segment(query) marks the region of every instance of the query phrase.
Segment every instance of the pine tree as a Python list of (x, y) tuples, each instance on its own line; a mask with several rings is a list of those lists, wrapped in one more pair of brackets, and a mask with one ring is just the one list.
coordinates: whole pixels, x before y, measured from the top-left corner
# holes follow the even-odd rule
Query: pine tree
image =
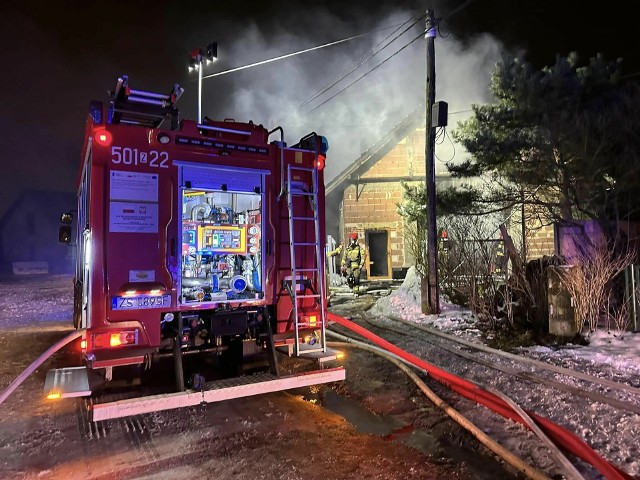
[(496, 103), (473, 106), (473, 116), (460, 124), (452, 136), (469, 151), (470, 158), (459, 164), (449, 166), (450, 173), (459, 178), (480, 177), (485, 180), (482, 187), (458, 186), (438, 192), (438, 207), (452, 213), (482, 213), (520, 205), (523, 199), (530, 209), (550, 221), (569, 222), (580, 219), (595, 219), (607, 226), (611, 220), (630, 219), (640, 216), (640, 154), (640, 90), (637, 84), (622, 80), (622, 61), (607, 62), (600, 56), (591, 59), (588, 65), (580, 67), (575, 53), (565, 57), (557, 56), (555, 65), (538, 70), (516, 58), (504, 58), (492, 74), (490, 86)]

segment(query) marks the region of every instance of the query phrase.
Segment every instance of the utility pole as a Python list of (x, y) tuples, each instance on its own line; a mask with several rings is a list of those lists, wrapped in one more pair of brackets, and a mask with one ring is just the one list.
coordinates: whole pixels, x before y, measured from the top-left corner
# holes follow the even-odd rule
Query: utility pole
[(427, 8), (426, 15), (426, 26), (425, 30), (426, 46), (426, 128), (425, 145), (427, 212), (427, 247), (428, 269), (428, 312), (423, 313), (434, 314), (440, 313), (438, 275), (437, 266), (436, 213), (435, 164), (434, 160), (435, 140), (435, 130), (433, 126), (433, 106), (435, 102), (435, 58), (434, 39), (436, 35), (436, 28), (433, 11)]

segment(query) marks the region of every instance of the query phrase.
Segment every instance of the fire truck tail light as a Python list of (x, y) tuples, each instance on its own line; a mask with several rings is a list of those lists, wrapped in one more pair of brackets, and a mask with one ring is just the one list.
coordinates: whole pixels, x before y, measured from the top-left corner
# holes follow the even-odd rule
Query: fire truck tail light
[(320, 171), (324, 170), (325, 164), (326, 156), (322, 154), (319, 154), (317, 158), (318, 159), (314, 161), (314, 167), (315, 167)]
[(138, 330), (128, 330), (128, 331), (100, 333), (92, 335), (92, 343), (95, 348), (109, 348), (130, 345), (134, 345), (138, 344)]
[(85, 340), (81, 340), (81, 341), (80, 345), (82, 350), (85, 350), (87, 346), (87, 341)]
[(102, 146), (110, 146), (112, 142), (113, 138), (112, 134), (109, 131), (105, 130), (98, 130), (100, 131), (96, 131), (95, 138), (96, 143)]

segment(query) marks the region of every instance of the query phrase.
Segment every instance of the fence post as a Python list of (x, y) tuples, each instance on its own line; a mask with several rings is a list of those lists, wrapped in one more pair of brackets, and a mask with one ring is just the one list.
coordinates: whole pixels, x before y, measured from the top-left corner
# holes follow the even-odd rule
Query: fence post
[(638, 282), (637, 276), (640, 271), (635, 265), (631, 264), (630, 266), (631, 280), (632, 293), (631, 297), (633, 306), (632, 309), (633, 333), (638, 331), (638, 313), (636, 293), (636, 286)]

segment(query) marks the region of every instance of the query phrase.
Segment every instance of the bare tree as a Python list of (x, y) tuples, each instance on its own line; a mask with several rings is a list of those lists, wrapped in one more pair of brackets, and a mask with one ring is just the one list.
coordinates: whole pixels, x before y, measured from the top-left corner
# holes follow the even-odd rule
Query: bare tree
[[(621, 252), (611, 248), (606, 242), (602, 241), (595, 244), (588, 245), (581, 249), (572, 260), (572, 267), (560, 272), (561, 280), (573, 299), (575, 312), (576, 330), (582, 333), (584, 326), (588, 327), (588, 333), (596, 332), (601, 314), (605, 315), (609, 319), (609, 305), (612, 292), (612, 280), (632, 263), (634, 257), (633, 253), (627, 250)], [(614, 319), (624, 313), (620, 307), (614, 315)]]

